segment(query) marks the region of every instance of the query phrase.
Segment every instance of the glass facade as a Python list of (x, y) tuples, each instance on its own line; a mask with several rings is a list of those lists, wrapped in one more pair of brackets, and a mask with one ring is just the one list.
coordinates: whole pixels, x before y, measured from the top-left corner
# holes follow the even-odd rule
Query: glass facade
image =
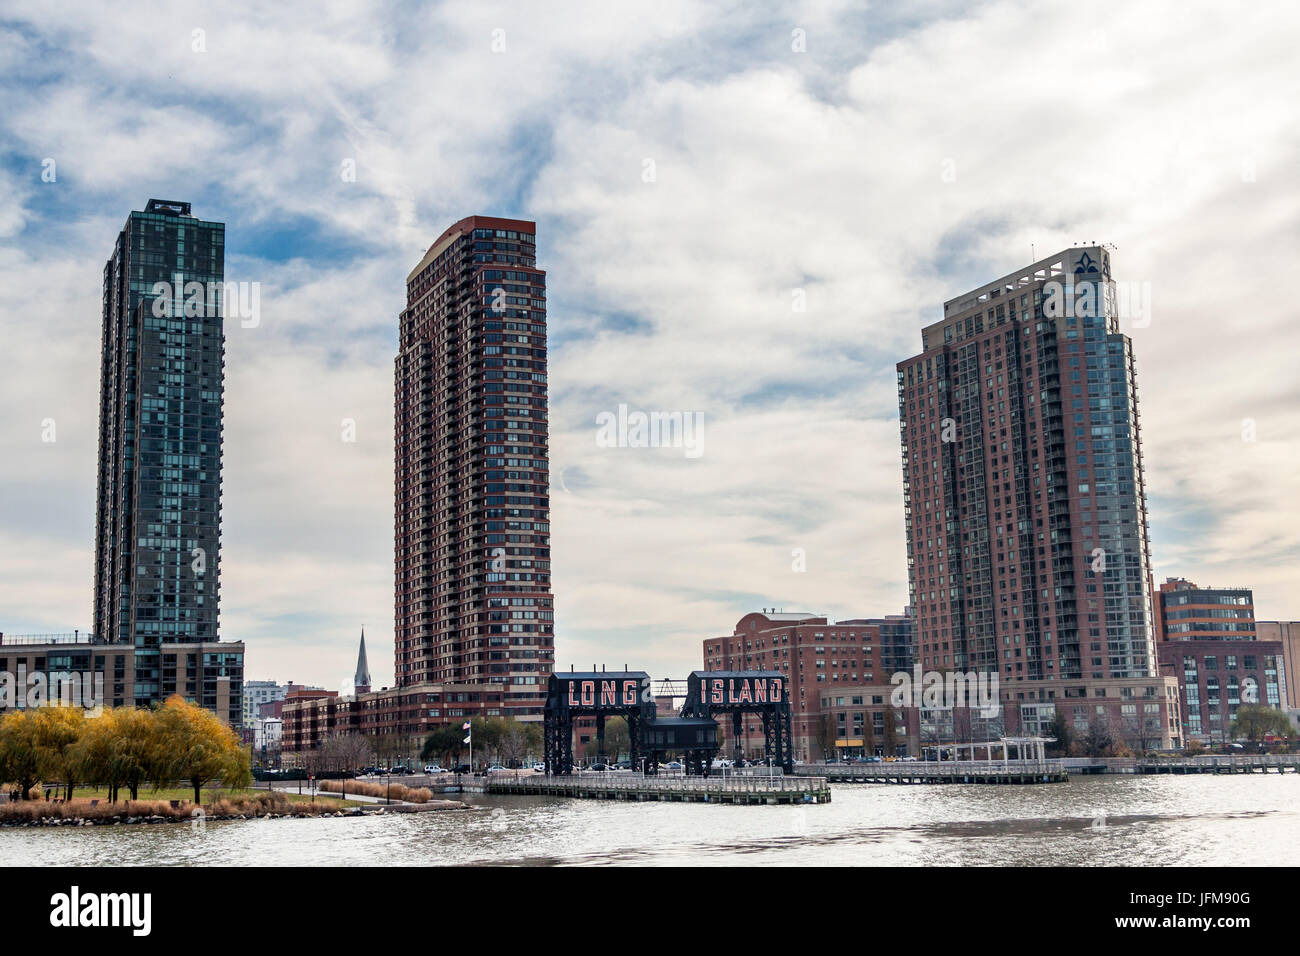
[(1253, 594), (1250, 589), (1199, 587), (1182, 579), (1170, 579), (1162, 586), (1158, 596), (1163, 624), (1163, 636), (1167, 639), (1191, 639), (1254, 640), (1256, 635)]
[[(218, 641), (223, 393), (224, 389), (224, 224), (193, 218), (188, 203), (151, 200), (144, 211), (131, 212), (103, 272), (103, 321), (94, 616), (96, 638), (135, 646), (134, 701), (141, 707), (177, 692), (197, 701), (215, 700), (215, 691), (200, 679), (198, 663), (163, 652), (167, 645), (209, 643)], [(237, 706), (243, 664), (226, 666)]]

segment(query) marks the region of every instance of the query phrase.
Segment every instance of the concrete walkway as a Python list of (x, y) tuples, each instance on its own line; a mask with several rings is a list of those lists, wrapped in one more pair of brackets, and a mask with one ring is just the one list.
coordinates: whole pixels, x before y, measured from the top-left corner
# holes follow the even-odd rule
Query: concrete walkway
[[(310, 797), (314, 794), (319, 799), (343, 799), (363, 803), (375, 803), (395, 806), (400, 805), (420, 805), (411, 804), (395, 799), (389, 801), (384, 798), (349, 792), (345, 795), (337, 792), (326, 791), (304, 785), (300, 795), (304, 797)], [(273, 785), (273, 789), (286, 794), (299, 795), (296, 781), (279, 784)]]
[[(424, 803), (407, 802), (394, 799), (389, 801), (384, 798), (352, 793), (343, 794), (311, 788), (304, 786), (301, 793), (302, 797), (309, 797), (314, 793), (318, 799), (340, 799), (385, 807), (395, 811), (404, 812), (449, 809), (461, 809), (467, 806), (462, 801), (431, 799)], [(288, 794), (298, 795), (297, 780), (276, 785), (271, 789)]]

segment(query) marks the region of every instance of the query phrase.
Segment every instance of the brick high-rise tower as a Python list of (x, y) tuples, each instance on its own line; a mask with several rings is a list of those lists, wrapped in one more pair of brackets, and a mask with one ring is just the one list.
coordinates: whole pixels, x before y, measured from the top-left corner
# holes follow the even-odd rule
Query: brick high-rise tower
[[(1157, 674), (1150, 601), (1147, 523), (1134, 366), (1130, 339), (1118, 330), (1118, 312), (1138, 298), (1112, 279), (1107, 248), (1071, 248), (946, 302), (942, 321), (923, 329), (923, 352), (897, 365), (911, 598), (915, 611), (916, 659), (928, 670), (996, 671), (1002, 683), (1151, 677)], [(1018, 697), (1053, 700), (1057, 693), (1043, 685)]]
[(395, 614), (396, 680), (399, 688), (424, 683), (501, 685), (504, 716), (540, 716), (545, 678), (554, 667), (549, 535), (545, 274), (535, 267), (535, 223), (526, 221), (475, 216), (458, 221), (443, 233), (407, 277), (407, 307), (400, 315), (400, 340), (395, 372)]

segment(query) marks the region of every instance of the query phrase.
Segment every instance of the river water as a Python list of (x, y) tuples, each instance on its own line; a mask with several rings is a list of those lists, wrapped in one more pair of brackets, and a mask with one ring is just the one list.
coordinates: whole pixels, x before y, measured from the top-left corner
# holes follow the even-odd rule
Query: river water
[(11, 866), (89, 865), (425, 865), (429, 864), (796, 865), (1300, 865), (1300, 774), (1279, 775), (1115, 776), (1072, 778), (1069, 783), (1032, 786), (900, 785), (835, 785), (831, 804), (793, 807), (579, 801), (560, 798), (464, 796), (477, 809), (351, 818), (258, 820), (211, 823), (199, 832), (186, 825), (0, 829), (0, 861)]

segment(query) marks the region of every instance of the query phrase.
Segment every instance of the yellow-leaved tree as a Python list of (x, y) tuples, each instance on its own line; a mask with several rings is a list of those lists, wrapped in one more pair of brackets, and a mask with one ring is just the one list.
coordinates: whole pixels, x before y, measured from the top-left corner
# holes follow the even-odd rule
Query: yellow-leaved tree
[(121, 707), (104, 711), (100, 717), (85, 720), (81, 737), (74, 750), (74, 759), (78, 766), (80, 779), (107, 786), (109, 802), (116, 802), (121, 786), (127, 786), (131, 799), (137, 799), (141, 783), (152, 775), (159, 749), (157, 720), (152, 712), (131, 707)]
[(78, 705), (46, 704), (35, 711), (35, 741), (38, 757), (38, 764), (43, 778), (59, 780), (65, 784), (67, 797), (71, 798), (80, 774), (80, 759), (77, 745), (86, 725), (85, 711)]
[(0, 718), (0, 780), (17, 784), (23, 800), (28, 799), (33, 786), (40, 781), (42, 774), (40, 753), (37, 743), (37, 716), (32, 710), (14, 710)]
[(201, 788), (209, 782), (217, 779), (230, 788), (247, 786), (251, 779), (250, 758), (234, 731), (212, 713), (174, 694), (154, 715), (158, 723), (159, 753), (153, 779), (157, 787), (171, 786), (182, 779), (188, 779), (194, 790), (194, 803), (201, 804)]

